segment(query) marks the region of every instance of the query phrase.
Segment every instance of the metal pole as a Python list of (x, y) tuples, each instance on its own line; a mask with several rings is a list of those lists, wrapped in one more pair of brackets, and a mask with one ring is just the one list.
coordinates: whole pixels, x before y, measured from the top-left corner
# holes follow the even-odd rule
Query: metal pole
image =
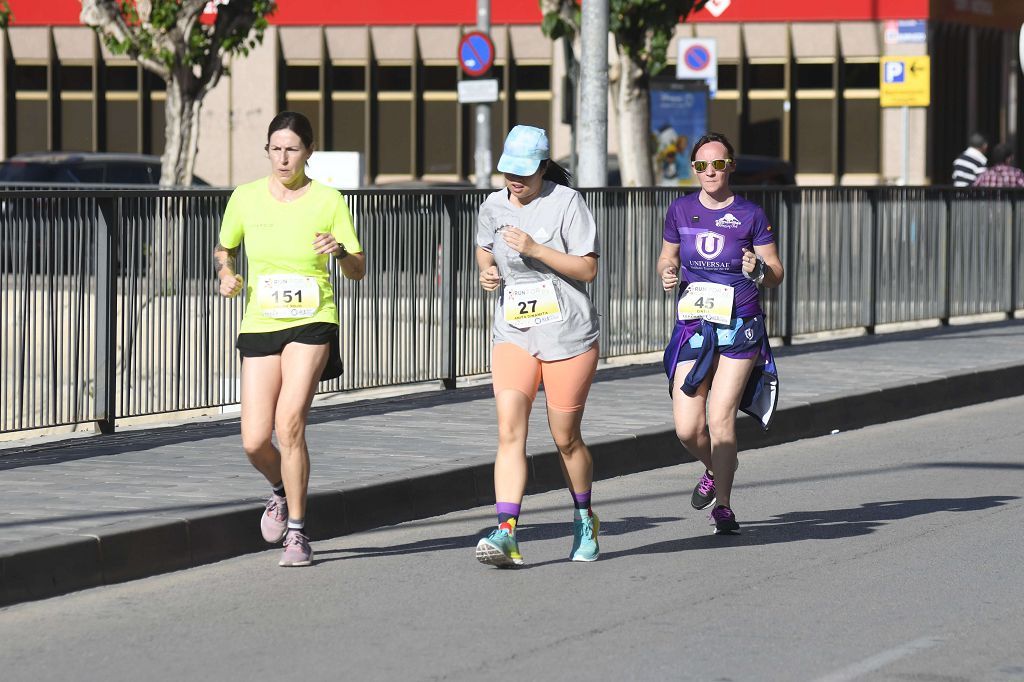
[(905, 186), (909, 184), (909, 167), (910, 147), (909, 136), (910, 132), (909, 127), (909, 107), (903, 105), (902, 109), (903, 127), (903, 154), (902, 177), (901, 185)]
[[(478, 103), (475, 108), (475, 135), (476, 145), (474, 157), (475, 166), (476, 188), (491, 189), (491, 178), (492, 162), (490, 134), (491, 130), (491, 105), (486, 103)], [(491, 26), (490, 9), (490, 0), (477, 0), (477, 27), (480, 31), (490, 35)]]
[(583, 187), (603, 187), (607, 185), (608, 67), (608, 34), (609, 12), (608, 0), (583, 0), (581, 21), (580, 102), (578, 121), (579, 168), (578, 173), (578, 186)]

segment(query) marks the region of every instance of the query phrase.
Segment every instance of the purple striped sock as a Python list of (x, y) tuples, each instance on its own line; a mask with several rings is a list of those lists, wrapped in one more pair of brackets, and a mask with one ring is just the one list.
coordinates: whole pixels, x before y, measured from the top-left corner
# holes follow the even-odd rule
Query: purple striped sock
[(591, 491), (589, 490), (582, 493), (572, 493), (575, 509), (590, 509), (591, 501)]
[(510, 519), (515, 519), (517, 524), (521, 508), (521, 504), (506, 502), (496, 502), (496, 509), (498, 520), (498, 526), (506, 522)]

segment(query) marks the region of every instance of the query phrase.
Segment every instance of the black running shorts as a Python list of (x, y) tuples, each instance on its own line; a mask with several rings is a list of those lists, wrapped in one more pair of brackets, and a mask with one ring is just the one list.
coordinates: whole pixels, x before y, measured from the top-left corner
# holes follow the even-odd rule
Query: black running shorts
[(339, 326), (331, 323), (315, 322), (274, 332), (250, 333), (240, 333), (237, 338), (236, 346), (243, 360), (247, 357), (263, 357), (280, 354), (288, 343), (299, 343), (311, 345), (330, 344), (327, 362), (319, 381), (327, 381), (341, 376), (343, 370), (340, 355)]

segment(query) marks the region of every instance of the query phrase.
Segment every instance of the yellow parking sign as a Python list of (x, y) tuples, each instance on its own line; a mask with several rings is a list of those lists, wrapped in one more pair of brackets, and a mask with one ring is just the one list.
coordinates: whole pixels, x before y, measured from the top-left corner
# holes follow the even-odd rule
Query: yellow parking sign
[(880, 106), (885, 107), (926, 107), (930, 105), (930, 56), (888, 56), (881, 59), (880, 66)]

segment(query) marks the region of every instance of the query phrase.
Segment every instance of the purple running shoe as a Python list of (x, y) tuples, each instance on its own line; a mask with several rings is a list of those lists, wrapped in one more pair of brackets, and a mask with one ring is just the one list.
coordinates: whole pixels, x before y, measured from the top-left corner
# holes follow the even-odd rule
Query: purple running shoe
[(281, 542), (285, 536), (287, 528), (287, 502), (285, 498), (272, 494), (266, 504), (265, 512), (262, 516), (260, 524), (262, 535), (266, 542), (274, 544)]
[(312, 564), (313, 558), (313, 552), (310, 546), (308, 537), (300, 530), (296, 529), (292, 529), (287, 532), (284, 542), (284, 551), (278, 566), (287, 567), (291, 567), (308, 566)]
[(694, 509), (699, 510), (705, 509), (713, 504), (716, 500), (715, 491), (715, 483), (714, 479), (706, 469), (703, 475), (694, 489), (691, 498), (691, 505)]
[(726, 534), (731, 535), (736, 534), (739, 530), (739, 525), (732, 510), (728, 506), (719, 505), (714, 508), (710, 514), (709, 517), (715, 527), (715, 534)]

